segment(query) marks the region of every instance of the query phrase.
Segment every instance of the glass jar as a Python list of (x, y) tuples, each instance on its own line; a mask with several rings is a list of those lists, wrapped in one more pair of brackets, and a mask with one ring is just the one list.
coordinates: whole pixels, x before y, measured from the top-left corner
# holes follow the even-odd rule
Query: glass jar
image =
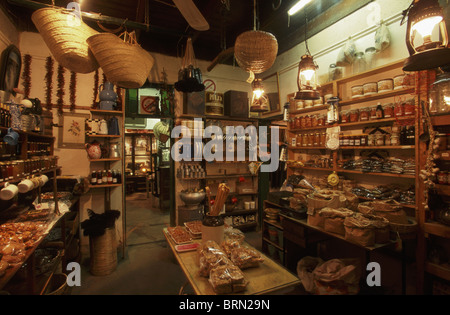
[(410, 99), (411, 100), (406, 101), (404, 105), (404, 115), (406, 116), (415, 115), (415, 101)]
[(348, 141), (348, 145), (350, 146), (354, 146), (355, 144), (355, 137), (353, 136), (349, 136)]
[(376, 146), (384, 146), (385, 144), (385, 135), (383, 134), (378, 134), (375, 136), (376, 142)]
[(320, 146), (325, 146), (326, 142), (326, 132), (324, 132), (320, 134)]
[(304, 147), (308, 146), (308, 141), (309, 139), (307, 134), (302, 134), (302, 146)]
[(385, 141), (385, 145), (391, 145), (391, 134), (386, 134), (385, 136), (384, 143)]
[(436, 87), (437, 93), (437, 112), (438, 114), (442, 114), (449, 113), (450, 111), (450, 75), (448, 72), (444, 72), (444, 73), (437, 76), (436, 81), (432, 84)]
[(349, 146), (350, 140), (350, 136), (344, 135), (343, 138), (343, 146)]
[(375, 146), (376, 144), (376, 139), (374, 134), (369, 134), (368, 137), (367, 145), (370, 146)]
[(316, 127), (318, 126), (318, 122), (317, 115), (312, 115), (311, 118), (311, 127)]
[(363, 146), (367, 146), (368, 144), (368, 135), (366, 134), (362, 134), (360, 138), (360, 145)]
[(303, 146), (303, 138), (301, 134), (298, 134), (297, 137), (296, 142), (296, 146), (299, 147)]
[(384, 118), (394, 118), (394, 107), (392, 103), (388, 103), (390, 104), (386, 104), (383, 106)]
[(366, 108), (361, 108), (359, 112), (359, 114), (360, 118), (359, 116), (360, 121), (368, 121), (370, 117), (370, 112), (369, 108), (364, 107)]
[(313, 145), (317, 147), (320, 146), (320, 133), (316, 133), (314, 136), (314, 140)]
[(324, 126), (325, 124), (325, 116), (323, 115), (319, 115), (317, 121), (317, 126)]
[(342, 76), (342, 71), (341, 67), (336, 66), (336, 64), (330, 64), (329, 67), (329, 72), (328, 70), (329, 77), (329, 81), (334, 81), (340, 79)]
[(404, 116), (404, 104), (401, 102), (397, 103), (396, 103), (394, 107), (394, 113), (395, 117), (400, 117)]
[(355, 135), (354, 138), (354, 145), (357, 146), (361, 146), (361, 136), (359, 135)]
[(356, 109), (350, 111), (349, 118), (350, 122), (358, 122), (359, 120), (359, 111)]
[(370, 107), (370, 120), (376, 120), (377, 118), (377, 105)]
[(310, 146), (314, 146), (314, 137), (315, 137), (314, 133), (310, 133), (309, 138), (309, 140), (308, 145)]
[(301, 116), (299, 119), (299, 127), (300, 125), (299, 129), (305, 128), (306, 126), (306, 118), (305, 116)]
[(311, 128), (312, 126), (312, 121), (311, 116), (307, 115), (305, 118), (305, 127), (307, 128)]
[(353, 62), (353, 74), (357, 74), (366, 71), (366, 63), (364, 55), (364, 52), (356, 52), (354, 61)]
[(345, 123), (349, 122), (349, 111), (345, 110), (341, 112), (341, 123)]
[(392, 133), (391, 136), (390, 140), (391, 144), (391, 145), (396, 146), (400, 145), (399, 138), (399, 134), (397, 133)]
[(304, 100), (296, 100), (296, 109), (299, 110), (304, 109), (305, 105)]
[(301, 119), (301, 117), (296, 116), (295, 119), (295, 124), (294, 122), (295, 128), (293, 129), (300, 129), (301, 127), (301, 123), (300, 125)]

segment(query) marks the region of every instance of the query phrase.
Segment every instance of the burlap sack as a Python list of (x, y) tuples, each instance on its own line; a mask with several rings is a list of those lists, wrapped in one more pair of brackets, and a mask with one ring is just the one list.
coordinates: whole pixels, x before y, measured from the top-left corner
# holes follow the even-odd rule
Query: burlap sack
[(345, 232), (344, 221), (346, 217), (353, 215), (354, 212), (348, 209), (344, 208), (335, 209), (329, 208), (325, 208), (319, 211), (319, 215), (324, 218), (324, 230), (328, 232), (339, 234), (344, 236)]
[(370, 220), (365, 218), (361, 216), (352, 216), (350, 217), (346, 217), (344, 221), (345, 231), (345, 239), (347, 240), (367, 247), (374, 246), (375, 242), (375, 227), (372, 225)]

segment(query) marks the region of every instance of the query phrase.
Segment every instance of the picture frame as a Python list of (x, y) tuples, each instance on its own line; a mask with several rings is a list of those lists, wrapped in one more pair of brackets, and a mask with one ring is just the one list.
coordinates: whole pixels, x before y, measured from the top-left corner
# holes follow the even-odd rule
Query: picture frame
[(14, 89), (18, 87), (19, 80), (21, 72), (22, 64), (22, 59), (21, 54), (19, 50), (15, 45), (11, 44), (2, 52), (1, 61), (0, 84), (0, 89), (15, 96)]
[(64, 149), (81, 149), (85, 148), (85, 125), (86, 119), (89, 119), (89, 114), (62, 113), (64, 114), (59, 117), (59, 122), (58, 147)]

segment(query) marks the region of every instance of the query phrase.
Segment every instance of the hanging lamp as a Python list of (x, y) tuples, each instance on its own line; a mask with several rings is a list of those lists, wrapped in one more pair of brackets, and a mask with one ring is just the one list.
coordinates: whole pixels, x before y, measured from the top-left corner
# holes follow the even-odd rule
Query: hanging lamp
[(442, 9), (439, 4), (438, 0), (414, 0), (409, 7), (403, 13), (402, 25), (407, 16), (406, 44), (410, 55), (405, 61), (403, 71), (418, 71), (443, 67), (450, 65), (450, 52), (447, 28), (443, 14)]
[(250, 109), (251, 112), (265, 112), (269, 110), (269, 100), (266, 94), (265, 94), (261, 79), (256, 79), (252, 82), (252, 86), (253, 94)]
[(313, 58), (309, 50), (306, 31), (307, 31), (307, 20), (305, 16), (305, 36), (306, 54), (302, 56), (299, 63), (298, 72), (297, 83), (299, 91), (295, 93), (294, 99), (311, 100), (316, 100), (320, 98), (320, 94), (318, 90), (319, 84), (318, 84), (316, 71), (318, 67), (315, 63)]

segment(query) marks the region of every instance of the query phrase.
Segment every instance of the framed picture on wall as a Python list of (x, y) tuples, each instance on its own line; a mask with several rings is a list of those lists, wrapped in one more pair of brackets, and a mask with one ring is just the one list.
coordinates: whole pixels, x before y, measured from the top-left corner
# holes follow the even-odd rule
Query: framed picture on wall
[(21, 55), (19, 49), (14, 45), (9, 45), (2, 53), (1, 61), (0, 84), (0, 89), (8, 93), (15, 95), (13, 89), (18, 87), (18, 84), (20, 76), (22, 63)]
[(65, 113), (60, 116), (59, 126), (60, 126), (58, 138), (58, 147), (66, 149), (83, 149), (85, 146), (85, 125), (86, 119), (89, 119), (89, 114), (83, 114)]

